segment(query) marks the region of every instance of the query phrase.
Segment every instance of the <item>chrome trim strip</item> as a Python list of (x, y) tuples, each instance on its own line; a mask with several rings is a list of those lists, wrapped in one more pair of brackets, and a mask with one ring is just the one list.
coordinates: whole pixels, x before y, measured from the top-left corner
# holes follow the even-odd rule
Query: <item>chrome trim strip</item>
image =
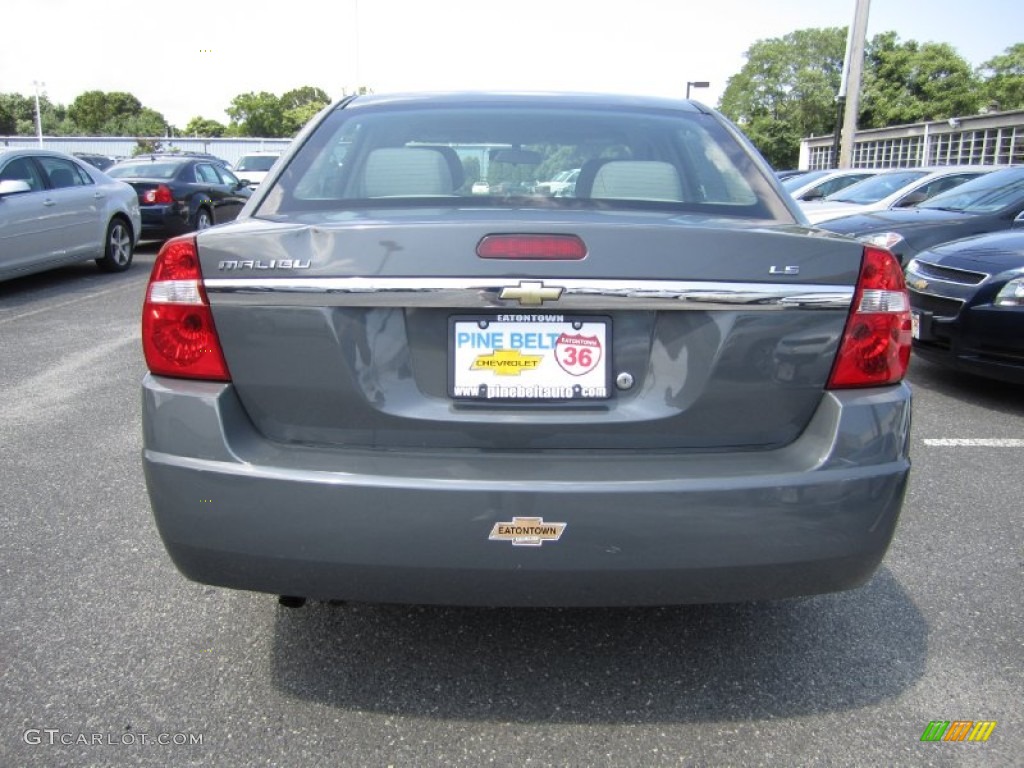
[[(509, 278), (391, 278), (381, 277), (311, 278), (209, 278), (203, 283), (212, 305), (291, 306), (414, 307), (464, 309), (500, 309), (529, 311), (622, 310), (684, 310), (725, 309), (773, 310), (789, 308), (810, 309), (849, 309), (854, 291), (853, 286), (610, 279)], [(563, 288), (561, 298), (525, 307), (517, 300), (501, 300), (499, 295), (503, 288), (519, 286), (522, 282), (543, 283), (544, 287)]]

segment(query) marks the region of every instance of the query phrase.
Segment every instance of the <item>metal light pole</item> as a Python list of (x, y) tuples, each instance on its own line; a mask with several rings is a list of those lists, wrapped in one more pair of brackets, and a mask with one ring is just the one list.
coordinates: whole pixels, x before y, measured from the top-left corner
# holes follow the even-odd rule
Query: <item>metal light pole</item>
[(686, 98), (689, 99), (691, 87), (696, 88), (706, 88), (710, 86), (710, 81), (688, 81), (687, 84), (686, 94)]
[(846, 97), (843, 106), (843, 122), (837, 168), (851, 168), (857, 122), (867, 27), (870, 4), (870, 0), (856, 0), (854, 22), (850, 30), (844, 73), (845, 88), (840, 95)]
[(33, 84), (35, 88), (35, 104), (38, 142), (40, 148), (43, 148), (43, 137), (41, 121), (41, 114), (39, 96), (39, 91), (40, 87), (45, 87), (45, 82), (35, 81), (34, 79)]

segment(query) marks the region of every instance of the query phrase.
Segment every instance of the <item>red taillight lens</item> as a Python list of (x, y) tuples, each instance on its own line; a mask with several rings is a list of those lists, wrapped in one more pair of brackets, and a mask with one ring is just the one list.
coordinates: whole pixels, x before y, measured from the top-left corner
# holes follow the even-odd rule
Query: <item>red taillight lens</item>
[(194, 236), (184, 236), (167, 241), (158, 254), (150, 277), (143, 309), (142, 332), (143, 351), (150, 371), (155, 374), (174, 377), (229, 381), (230, 377), (202, 283), (202, 276)]
[(866, 246), (851, 310), (828, 385), (832, 389), (876, 386), (900, 382), (908, 367), (911, 349), (911, 323), (908, 298), (901, 269), (895, 257), (886, 250)]
[(485, 236), (477, 246), (478, 257), (489, 259), (552, 260), (581, 260), (587, 255), (586, 246), (580, 238), (574, 235), (532, 234), (503, 234)]
[(141, 197), (142, 204), (169, 204), (174, 202), (173, 195), (169, 187), (162, 184), (155, 188), (145, 191)]

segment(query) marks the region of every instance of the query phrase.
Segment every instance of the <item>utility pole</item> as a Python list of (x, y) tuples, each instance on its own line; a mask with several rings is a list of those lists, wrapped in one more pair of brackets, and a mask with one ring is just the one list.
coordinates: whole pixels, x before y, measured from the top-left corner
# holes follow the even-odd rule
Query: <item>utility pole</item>
[(45, 87), (45, 82), (35, 81), (34, 79), (33, 84), (35, 88), (35, 101), (36, 121), (38, 144), (41, 149), (44, 145), (41, 118), (41, 113), (39, 95), (39, 91), (40, 87)]
[(869, 12), (870, 0), (856, 0), (855, 16), (848, 40), (842, 84), (840, 88), (839, 100), (845, 99), (844, 114), (838, 163), (839, 168), (850, 168), (852, 164), (853, 145), (856, 132), (864, 57), (867, 25)]

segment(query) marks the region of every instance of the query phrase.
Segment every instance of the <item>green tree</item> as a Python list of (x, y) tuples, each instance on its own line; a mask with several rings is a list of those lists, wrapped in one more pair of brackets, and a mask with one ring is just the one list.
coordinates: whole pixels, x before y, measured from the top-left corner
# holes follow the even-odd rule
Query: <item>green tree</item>
[[(6, 114), (4, 129), (0, 129), (0, 133), (7, 133), (24, 136), (35, 135), (37, 131), (35, 104), (34, 96), (25, 96), (15, 93), (0, 94), (0, 114)], [(44, 133), (51, 134), (57, 133), (54, 128), (67, 119), (66, 110), (58, 105), (52, 104), (45, 95), (40, 95), (39, 100), (41, 118)]]
[(976, 113), (983, 98), (979, 79), (972, 71), (969, 64), (949, 45), (944, 43), (918, 43), (914, 41), (900, 42), (895, 32), (886, 32), (874, 37), (867, 49), (858, 120), (858, 128), (877, 128)]
[(835, 99), (840, 84), (847, 34), (843, 28), (797, 30), (782, 37), (757, 41), (746, 52), (747, 61), (738, 74), (730, 78), (719, 104), (720, 110), (739, 125), (774, 167), (794, 167), (798, 159), (800, 139), (806, 136), (833, 132), (836, 115)]
[(29, 122), (34, 121), (34, 105), (32, 100), (16, 93), (0, 93), (0, 134), (11, 135), (20, 135), (19, 124), (23, 122)]
[(250, 92), (236, 96), (226, 111), (231, 120), (228, 132), (233, 135), (267, 137), (281, 137), (290, 135), (285, 119), (281, 100), (273, 94), (265, 91), (257, 93)]
[(109, 135), (140, 136), (160, 136), (172, 129), (160, 112), (147, 108), (142, 108), (138, 114), (107, 122), (108, 130), (104, 132)]
[(14, 135), (17, 130), (17, 121), (14, 115), (4, 103), (0, 100), (0, 135)]
[(184, 129), (184, 134), (189, 136), (211, 138), (221, 137), (225, 134), (226, 127), (217, 121), (199, 116), (195, 116), (189, 122)]
[(161, 113), (146, 107), (132, 94), (124, 92), (89, 91), (79, 95), (67, 109), (67, 115), (82, 134), (89, 135), (111, 135), (156, 136), (165, 134), (170, 127)]
[(321, 88), (310, 86), (304, 86), (287, 92), (282, 95), (280, 100), (282, 108), (287, 111), (299, 107), (314, 104), (321, 108), (329, 104), (331, 100), (327, 93)]
[(141, 102), (131, 94), (116, 92), (111, 94), (97, 90), (81, 93), (68, 108), (69, 115), (86, 135), (101, 135), (107, 125), (112, 119), (128, 117), (137, 114), (142, 108)]
[(978, 73), (984, 80), (983, 92), (987, 103), (996, 102), (1000, 110), (1024, 109), (1024, 43), (1018, 43), (1005, 50), (1003, 54), (996, 56), (982, 64)]
[(139, 138), (136, 145), (132, 151), (132, 157), (136, 156), (160, 152), (163, 148), (163, 143), (159, 140)]

